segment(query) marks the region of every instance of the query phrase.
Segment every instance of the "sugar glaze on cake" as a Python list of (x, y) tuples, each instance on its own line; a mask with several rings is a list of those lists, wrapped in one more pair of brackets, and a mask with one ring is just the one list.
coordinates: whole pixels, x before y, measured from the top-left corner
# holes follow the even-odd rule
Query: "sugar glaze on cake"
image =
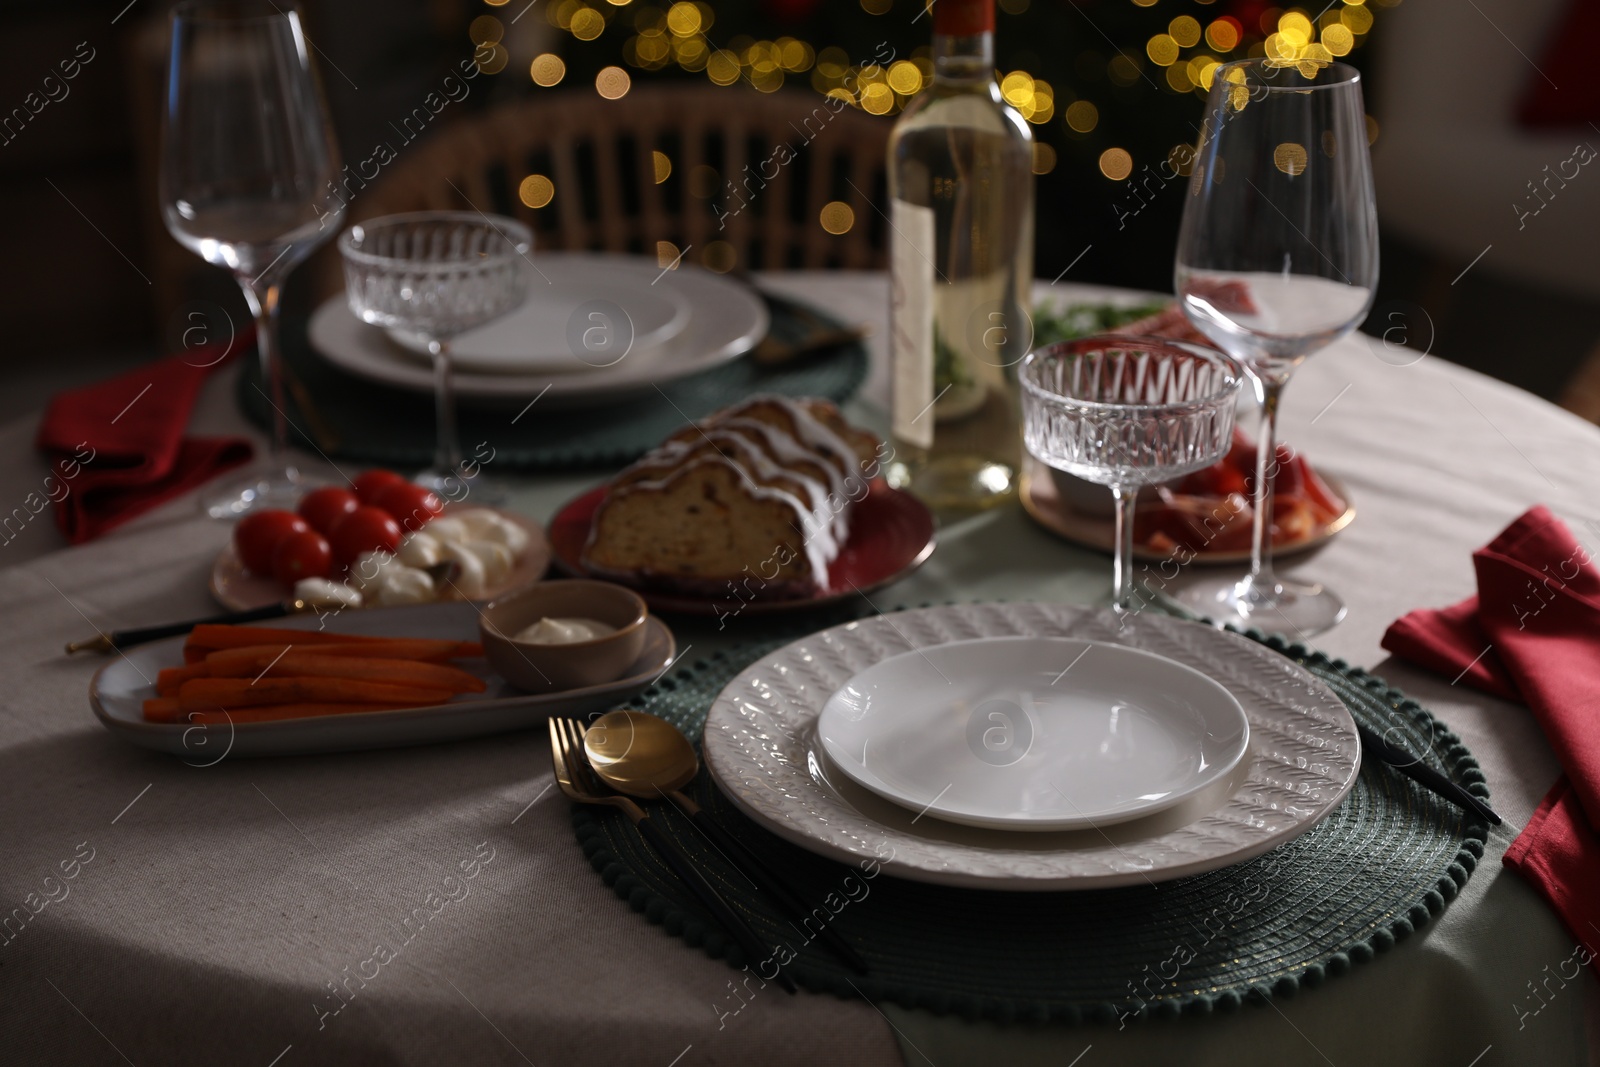
[(874, 436), (849, 424), (829, 400), (758, 395), (684, 428), (617, 476), (594, 517), (581, 561), (592, 573), (633, 584), (696, 595), (718, 595), (731, 590), (744, 599), (804, 598), (828, 591), (828, 568), (848, 538), (852, 508), (878, 473), (880, 443)]

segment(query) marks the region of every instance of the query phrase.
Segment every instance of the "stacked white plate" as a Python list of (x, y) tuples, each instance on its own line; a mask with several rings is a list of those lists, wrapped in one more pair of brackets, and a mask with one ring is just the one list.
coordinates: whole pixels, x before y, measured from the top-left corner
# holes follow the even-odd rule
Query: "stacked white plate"
[[(461, 335), (451, 343), (456, 390), (464, 398), (512, 400), (541, 397), (541, 403), (577, 405), (606, 403), (720, 365), (749, 351), (768, 331), (769, 314), (758, 294), (740, 282), (687, 265), (664, 270), (645, 257), (534, 252), (527, 275), (528, 299), (511, 315)], [(435, 385), (430, 360), (420, 338), (366, 324), (356, 317), (342, 294), (325, 302), (311, 318), (310, 344), (328, 360), (350, 373), (396, 387), (430, 393)]]
[(996, 604), (928, 608), (845, 624), (803, 639), (753, 664), (729, 684), (709, 711), (704, 748), (707, 765), (726, 796), (768, 829), (810, 850), (849, 863), (877, 863), (892, 874), (928, 882), (1012, 890), (1088, 889), (1155, 882), (1221, 868), (1262, 854), (1309, 830), (1337, 806), (1354, 783), (1361, 762), (1359, 737), (1348, 709), (1329, 688), (1295, 663), (1244, 637), (1171, 618), (1141, 614), (1122, 623), (1103, 611), (1064, 605)]

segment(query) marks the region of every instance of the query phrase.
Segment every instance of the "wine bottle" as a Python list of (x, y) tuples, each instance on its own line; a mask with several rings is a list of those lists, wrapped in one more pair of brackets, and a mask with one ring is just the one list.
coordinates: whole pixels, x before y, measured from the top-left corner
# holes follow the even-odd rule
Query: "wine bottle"
[(892, 400), (892, 432), (896, 453), (886, 472), (892, 485), (908, 489), (937, 510), (976, 510), (1007, 500), (1015, 493), (1021, 449), (1016, 369), (1031, 344), (1030, 298), (1033, 232), (1032, 138), (1025, 120), (1002, 99), (995, 77), (993, 50), (994, 0), (938, 0), (933, 5), (933, 83), (905, 109), (891, 133), (889, 150)]

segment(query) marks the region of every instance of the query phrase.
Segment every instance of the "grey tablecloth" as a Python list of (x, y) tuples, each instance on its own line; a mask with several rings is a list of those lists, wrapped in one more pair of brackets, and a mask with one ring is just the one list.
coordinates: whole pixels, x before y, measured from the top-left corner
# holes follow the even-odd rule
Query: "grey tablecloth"
[[(1461, 733), (1485, 767), (1497, 807), (1509, 820), (1465, 892), (1438, 921), (1385, 956), (1294, 1000), (1224, 1018), (1116, 1029), (997, 1029), (822, 997), (763, 994), (737, 1015), (718, 1022), (732, 973), (635, 916), (600, 883), (574, 844), (538, 732), (397, 752), (220, 763), (203, 769), (123, 746), (95, 723), (84, 696), (95, 662), (61, 657), (61, 643), (96, 626), (125, 625), (207, 611), (207, 562), (228, 535), (182, 500), (91, 546), (62, 551), (44, 515), (0, 550), (0, 796), (0, 917), (22, 911), (0, 935), (0, 1062), (182, 1064), (682, 1063), (1083, 1063), (1585, 1064), (1598, 995), (1593, 975), (1529, 992), (1573, 956), (1574, 942), (1533, 893), (1499, 866), (1499, 856), (1559, 771), (1528, 713), (1386, 660), (1377, 643), (1386, 624), (1410, 607), (1448, 603), (1472, 591), (1469, 553), (1532, 502), (1545, 501), (1596, 548), (1600, 431), (1534, 398), (1427, 357), (1413, 366), (1353, 338), (1312, 359), (1290, 389), (1286, 435), (1350, 486), (1361, 514), (1329, 548), (1287, 570), (1328, 580), (1350, 600), (1351, 618), (1316, 642), (1416, 693)], [(1108, 561), (1062, 544), (1010, 509), (946, 527), (938, 553), (917, 577), (875, 599), (882, 605), (981, 596), (1085, 601), (1105, 594)], [(885, 294), (881, 277), (795, 275), (775, 283), (851, 317), (880, 323)], [(0, 428), (0, 500), (20, 502), (45, 474), (30, 450), (31, 423)], [(548, 478), (522, 486), (515, 504), (541, 519), (592, 478)], [(206, 392), (196, 430), (241, 432), (222, 380)], [(881, 349), (858, 416), (880, 421), (886, 381)], [(686, 631), (692, 658), (714, 646), (713, 635)], [(1062, 286), (1063, 300), (1105, 295)]]

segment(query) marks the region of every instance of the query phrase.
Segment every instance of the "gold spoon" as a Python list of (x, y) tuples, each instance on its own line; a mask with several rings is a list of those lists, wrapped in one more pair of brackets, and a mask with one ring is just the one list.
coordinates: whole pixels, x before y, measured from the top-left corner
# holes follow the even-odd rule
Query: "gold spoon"
[(832, 914), (824, 907), (812, 908), (799, 898), (760, 857), (711, 818), (694, 800), (679, 790), (699, 773), (699, 759), (691, 743), (677, 728), (659, 717), (625, 708), (605, 714), (590, 725), (584, 739), (585, 752), (599, 777), (621, 793), (646, 799), (671, 799), (743, 877), (781, 903), (803, 932), (824, 942), (837, 957), (858, 973), (867, 973), (867, 965), (831, 926)]

